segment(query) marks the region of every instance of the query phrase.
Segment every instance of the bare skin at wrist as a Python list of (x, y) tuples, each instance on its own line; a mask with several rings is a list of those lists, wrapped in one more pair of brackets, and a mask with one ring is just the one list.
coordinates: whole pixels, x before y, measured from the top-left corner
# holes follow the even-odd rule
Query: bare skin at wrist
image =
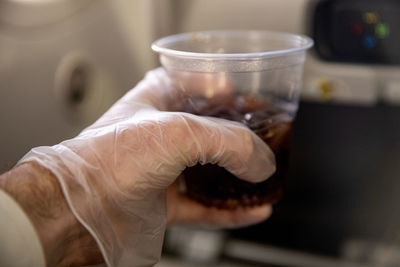
[(0, 176), (0, 188), (6, 192), (16, 200), (26, 213), (32, 222), (40, 238), (48, 266), (79, 266), (100, 263), (104, 261), (102, 256), (94, 239), (89, 233), (76, 219), (72, 213), (64, 197), (56, 177), (48, 170), (33, 162), (29, 162), (20, 165), (8, 172)]

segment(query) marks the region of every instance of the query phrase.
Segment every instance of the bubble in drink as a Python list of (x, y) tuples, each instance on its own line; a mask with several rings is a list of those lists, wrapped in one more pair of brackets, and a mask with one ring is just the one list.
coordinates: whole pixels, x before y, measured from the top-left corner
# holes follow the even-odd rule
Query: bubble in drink
[(276, 172), (265, 181), (258, 183), (252, 183), (239, 179), (223, 168), (213, 164), (197, 165), (185, 169), (184, 174), (187, 195), (191, 198), (206, 205), (224, 209), (235, 209), (239, 207), (246, 207), (260, 205), (266, 203), (273, 203), (280, 199), (283, 193), (284, 182), (288, 167), (288, 163), (292, 123), (295, 110), (275, 100), (272, 101), (259, 95), (238, 95), (238, 96), (225, 99), (223, 102), (208, 101), (204, 98), (193, 98), (188, 101), (184, 107), (184, 111), (198, 115), (211, 116), (241, 122), (257, 134), (262, 140), (268, 144), (271, 149), (275, 154), (277, 166)]

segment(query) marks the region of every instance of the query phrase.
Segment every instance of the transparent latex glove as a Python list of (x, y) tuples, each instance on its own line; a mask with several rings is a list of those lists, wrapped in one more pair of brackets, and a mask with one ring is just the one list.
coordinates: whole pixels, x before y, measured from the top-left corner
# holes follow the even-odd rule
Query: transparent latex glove
[[(225, 168), (240, 178), (253, 182), (259, 182), (270, 176), (275, 170), (275, 162), (274, 155), (264, 142), (241, 124), (216, 118), (202, 117), (180, 112), (169, 112), (181, 99), (178, 91), (173, 87), (164, 70), (158, 69), (149, 72), (142, 81), (115, 104), (97, 121), (74, 138), (51, 147), (40, 147), (32, 149), (20, 162), (33, 161), (52, 171), (60, 183), (64, 194), (71, 209), (77, 218), (95, 238), (108, 266), (151, 266), (159, 260), (167, 220), (166, 191), (186, 167), (201, 163), (215, 163)], [(269, 213), (269, 206), (235, 212), (221, 211), (203, 207), (180, 196), (175, 191), (169, 191), (170, 209), (169, 221), (174, 222), (195, 222), (225, 226), (247, 225), (265, 219)], [(202, 218), (207, 211), (212, 211), (209, 218)]]

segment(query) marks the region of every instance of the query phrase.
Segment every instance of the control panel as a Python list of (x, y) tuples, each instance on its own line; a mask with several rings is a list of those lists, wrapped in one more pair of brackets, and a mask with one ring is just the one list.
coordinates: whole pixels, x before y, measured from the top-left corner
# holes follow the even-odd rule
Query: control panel
[(371, 63), (380, 64), (400, 64), (400, 1), (392, 0), (347, 0), (325, 0), (317, 3), (314, 14), (313, 23), (313, 37), (315, 41), (315, 47), (320, 57), (329, 61)]

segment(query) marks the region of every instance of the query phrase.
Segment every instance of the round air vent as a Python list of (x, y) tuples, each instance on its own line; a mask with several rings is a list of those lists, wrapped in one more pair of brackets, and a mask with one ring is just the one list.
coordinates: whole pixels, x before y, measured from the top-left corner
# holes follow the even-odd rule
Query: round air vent
[(55, 73), (54, 92), (58, 107), (69, 121), (80, 124), (93, 121), (101, 115), (114, 99), (112, 95), (112, 82), (103, 70), (99, 66), (97, 63), (84, 53), (75, 51), (65, 55), (59, 63)]

